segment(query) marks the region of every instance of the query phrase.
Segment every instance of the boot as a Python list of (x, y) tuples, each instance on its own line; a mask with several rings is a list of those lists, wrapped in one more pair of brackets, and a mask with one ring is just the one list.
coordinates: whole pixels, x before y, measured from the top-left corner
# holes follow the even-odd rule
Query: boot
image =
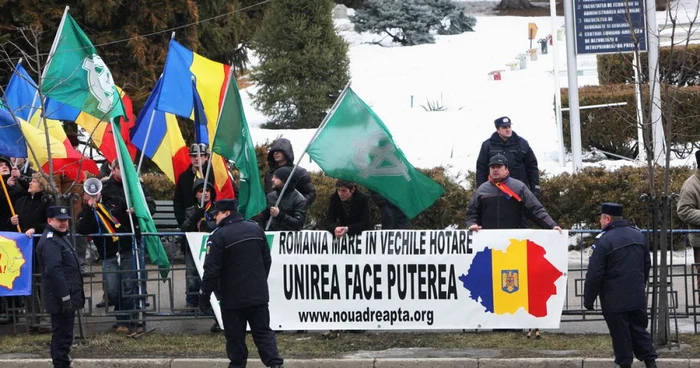
[(618, 367), (622, 368), (631, 368), (631, 364), (623, 364)]
[(647, 360), (643, 363), (645, 363), (646, 368), (657, 368), (656, 361), (654, 360)]

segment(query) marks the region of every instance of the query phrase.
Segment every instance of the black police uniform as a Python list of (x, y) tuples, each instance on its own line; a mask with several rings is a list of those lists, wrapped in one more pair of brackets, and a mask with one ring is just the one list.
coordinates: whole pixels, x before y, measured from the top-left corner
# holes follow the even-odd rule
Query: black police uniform
[[(60, 232), (54, 229), (49, 225), (45, 229), (37, 246), (38, 266), (42, 276), (41, 287), (42, 300), (44, 307), (51, 317), (52, 330), (51, 355), (54, 367), (70, 367), (70, 362), (69, 354), (73, 340), (75, 311), (83, 308), (85, 299), (83, 291), (83, 281), (77, 258), (69, 241), (66, 232)], [(50, 207), (48, 211), (48, 218), (59, 216), (66, 218), (68, 211), (67, 207)]]
[(269, 327), (270, 319), (268, 306), (269, 294), (267, 279), (271, 265), (271, 257), (269, 247), (264, 233), (255, 222), (247, 221), (237, 212), (237, 200), (221, 200), (216, 202), (214, 211), (231, 210), (231, 215), (221, 221), (208, 239), (207, 249), (201, 286), (200, 307), (204, 310), (210, 308), (209, 299), (212, 292), (216, 294), (220, 302), (225, 333), (227, 354), (230, 361), (230, 368), (246, 367), (248, 352), (245, 341), (246, 331), (246, 323), (250, 324), (252, 336), (262, 361), (268, 367), (280, 367), (284, 360), (279, 356), (274, 333)]
[[(653, 347), (651, 337), (647, 329), (646, 299), (645, 288), (651, 266), (649, 250), (644, 237), (640, 230), (621, 219), (610, 222), (597, 237), (592, 247), (593, 251), (589, 261), (584, 290), (584, 306), (591, 311), (597, 295), (599, 296), (603, 314), (611, 335), (615, 357), (615, 363), (621, 366), (630, 366), (633, 361), (633, 353), (640, 360), (646, 361), (648, 366), (655, 366), (653, 362), (658, 356)], [(622, 216), (622, 206), (615, 204), (603, 204), (603, 213)]]
[[(498, 154), (504, 155), (507, 159), (510, 176), (521, 181), (539, 198), (540, 193), (539, 172), (537, 159), (527, 140), (521, 137), (514, 131), (509, 139), (503, 140), (498, 134), (498, 132), (494, 132), (491, 137), (483, 142), (477, 159), (476, 180), (477, 187), (488, 181), (489, 169), (489, 159)], [(511, 125), (511, 121), (506, 117), (502, 117), (495, 120), (494, 123), (496, 128)]]

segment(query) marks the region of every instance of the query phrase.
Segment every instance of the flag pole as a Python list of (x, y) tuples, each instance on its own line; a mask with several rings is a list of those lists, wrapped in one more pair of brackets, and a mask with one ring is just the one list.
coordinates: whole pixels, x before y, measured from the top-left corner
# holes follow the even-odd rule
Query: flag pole
[[(141, 151), (142, 154), (141, 154), (137, 168), (137, 178), (140, 174), (140, 172), (142, 164), (146, 151), (150, 134), (156, 111), (154, 106), (152, 110), (152, 112), (147, 130), (143, 147)], [(114, 135), (114, 130), (113, 133)]]
[[(7, 189), (6, 184), (4, 179), (0, 178), (0, 182), (2, 186), (3, 191), (10, 209), (11, 213), (13, 217), (17, 214), (16, 213)], [(21, 233), (22, 232), (19, 224), (17, 224), (16, 227), (19, 233)]]
[[(210, 158), (207, 165), (207, 169), (205, 173), (204, 179), (205, 183), (204, 186), (205, 190), (206, 190), (209, 173), (212, 163), (214, 151), (214, 140), (215, 140), (219, 130), (221, 118), (223, 113), (223, 109), (220, 109), (216, 124), (214, 136), (211, 140), (210, 153)], [(233, 72), (234, 68), (231, 66), (229, 66), (229, 71), (227, 81), (228, 81), (228, 85), (224, 92), (223, 100), (225, 103), (230, 87), (231, 89), (231, 78), (235, 78)], [(202, 196), (200, 207), (203, 208), (204, 206), (204, 196)], [(228, 173), (228, 166), (227, 168), (226, 168)]]
[(53, 59), (53, 57), (60, 41), (59, 39), (63, 29), (68, 12), (70, 8), (69, 6), (66, 6), (58, 28), (48, 56), (47, 62), (42, 72), (41, 78), (42, 82), (49, 67)]
[[(306, 147), (298, 158), (296, 163), (292, 169), (289, 177), (292, 178), (303, 157), (306, 153), (311, 144), (315, 141), (334, 113), (337, 110), (338, 106), (343, 99), (351, 85), (351, 80), (347, 83), (329, 111), (324, 118), (319, 127), (312, 138), (309, 142)], [(277, 200), (276, 199), (275, 207), (278, 207), (283, 195), (287, 188), (290, 180), (287, 180), (284, 185)], [(270, 215), (265, 228), (266, 232), (269, 228), (272, 220), (272, 216)]]
[[(127, 210), (132, 231), (134, 237), (132, 243), (133, 255), (136, 265), (137, 279), (140, 278), (141, 272), (139, 249), (137, 244), (136, 235), (132, 211), (131, 210), (131, 203), (128, 186), (124, 184), (125, 175), (123, 158), (121, 154), (121, 148), (118, 141), (117, 136), (114, 132), (118, 132), (114, 122), (114, 118), (110, 118), (110, 122), (113, 132), (113, 137), (116, 150), (117, 158), (119, 164), (120, 172), (122, 176), (122, 184), (124, 191)], [(143, 295), (142, 287), (142, 283), (139, 279), (138, 286), (139, 295)], [(139, 309), (142, 309), (143, 298), (138, 297)], [(136, 181), (139, 180), (137, 175)]]

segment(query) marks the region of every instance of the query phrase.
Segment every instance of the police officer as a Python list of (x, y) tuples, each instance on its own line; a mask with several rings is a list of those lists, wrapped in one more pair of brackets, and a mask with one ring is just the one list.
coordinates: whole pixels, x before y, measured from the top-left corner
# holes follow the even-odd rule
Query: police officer
[(269, 295), (267, 280), (271, 265), (271, 256), (264, 232), (255, 222), (245, 221), (237, 211), (238, 205), (237, 200), (226, 199), (215, 202), (213, 213), (217, 226), (208, 239), (206, 255), (200, 293), (200, 309), (205, 312), (211, 310), (210, 296), (214, 291), (220, 302), (225, 333), (227, 354), (230, 361), (229, 368), (246, 367), (248, 352), (245, 341), (246, 331), (246, 323), (250, 325), (253, 338), (261, 359), (266, 367), (282, 367), (283, 359), (279, 356), (274, 333), (269, 326), (270, 322), (268, 305)]
[(490, 159), (498, 154), (504, 155), (509, 162), (510, 176), (523, 182), (538, 199), (540, 194), (539, 174), (538, 163), (535, 155), (528, 142), (511, 129), (512, 120), (505, 116), (495, 119), (494, 123), (496, 130), (491, 137), (483, 142), (477, 159), (476, 178), (476, 183), (477, 187), (488, 181)]
[(593, 245), (584, 287), (584, 307), (592, 311), (596, 297), (600, 296), (600, 301), (604, 318), (608, 326), (612, 340), (616, 364), (623, 368), (632, 366), (633, 353), (639, 360), (643, 360), (647, 368), (655, 368), (658, 356), (653, 347), (651, 337), (647, 329), (646, 299), (645, 288), (651, 266), (649, 250), (644, 237), (640, 231), (622, 218), (623, 206), (615, 203), (603, 203), (601, 207), (600, 223), (603, 230), (596, 238)]
[(77, 258), (67, 236), (70, 217), (68, 207), (54, 206), (47, 209), (48, 224), (39, 241), (36, 249), (39, 270), (41, 270), (41, 291), (44, 307), (51, 316), (52, 338), (50, 346), (53, 367), (70, 367), (71, 362), (69, 356), (73, 340), (75, 311), (84, 308), (83, 281)]

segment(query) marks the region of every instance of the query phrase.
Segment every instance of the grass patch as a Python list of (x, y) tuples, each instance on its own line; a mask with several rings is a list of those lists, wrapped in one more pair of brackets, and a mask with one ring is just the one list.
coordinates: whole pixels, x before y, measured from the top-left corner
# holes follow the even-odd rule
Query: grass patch
[[(524, 334), (515, 332), (501, 333), (486, 332), (450, 333), (378, 333), (369, 332), (358, 334), (343, 333), (338, 339), (327, 340), (317, 333), (300, 334), (286, 333), (277, 335), (279, 349), (284, 357), (299, 359), (324, 358), (337, 358), (359, 351), (378, 351), (394, 348), (478, 349), (500, 349), (502, 357), (545, 357), (562, 356), (609, 357), (613, 355), (610, 339), (607, 335), (587, 334), (574, 335), (570, 334), (544, 333), (541, 340), (525, 339)], [(189, 357), (225, 358), (225, 337), (221, 334), (159, 334), (155, 332), (139, 340), (130, 339), (113, 333), (92, 335), (87, 341), (75, 343), (72, 354), (73, 358), (111, 358), (130, 357), (134, 358)], [(17, 334), (0, 337), (0, 354), (25, 353), (48, 357), (50, 335)], [(700, 335), (683, 334), (680, 339), (684, 348), (671, 350), (659, 349), (661, 357), (692, 358), (700, 357)], [(257, 351), (253, 347), (253, 340), (248, 336), (251, 357), (257, 357)]]

